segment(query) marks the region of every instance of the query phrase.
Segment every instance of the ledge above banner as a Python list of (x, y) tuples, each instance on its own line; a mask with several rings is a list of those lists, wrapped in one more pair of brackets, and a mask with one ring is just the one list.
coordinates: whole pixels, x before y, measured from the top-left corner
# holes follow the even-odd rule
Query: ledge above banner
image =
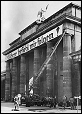
[(34, 48), (39, 46), (53, 39), (62, 34), (62, 25), (58, 26), (57, 28), (53, 29), (50, 31), (37, 38), (30, 42), (26, 44), (12, 52), (6, 55), (6, 61), (10, 59), (12, 59), (18, 56), (31, 50), (34, 49)]

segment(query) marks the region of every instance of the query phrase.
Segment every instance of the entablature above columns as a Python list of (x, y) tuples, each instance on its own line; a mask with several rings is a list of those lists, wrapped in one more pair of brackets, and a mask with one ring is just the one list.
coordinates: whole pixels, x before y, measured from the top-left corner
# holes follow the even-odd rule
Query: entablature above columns
[(22, 46), (27, 43), (42, 35), (51, 30), (54, 28), (55, 28), (62, 24), (66, 21), (70, 21), (75, 24), (75, 23), (81, 26), (81, 19), (75, 17), (67, 14), (66, 12), (65, 14), (61, 15), (61, 16), (54, 20), (49, 21), (45, 26), (41, 27), (42, 28), (38, 30), (34, 33), (28, 36), (28, 37), (21, 41), (17, 44), (15, 44), (17, 45), (12, 48), (11, 46), (8, 50), (7, 50), (2, 53), (5, 55), (6, 55), (11, 52)]

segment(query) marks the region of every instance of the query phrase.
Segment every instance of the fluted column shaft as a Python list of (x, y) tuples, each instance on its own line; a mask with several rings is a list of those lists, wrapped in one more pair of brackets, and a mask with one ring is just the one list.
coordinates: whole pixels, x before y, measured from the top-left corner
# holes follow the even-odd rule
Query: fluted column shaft
[(25, 56), (23, 55), (21, 55), (20, 66), (20, 93), (23, 93), (24, 95), (25, 91), (26, 79), (26, 67)]
[(63, 39), (63, 95), (66, 95), (68, 99), (71, 97), (72, 97), (72, 89), (71, 76), (71, 59), (69, 54), (71, 51), (71, 36), (69, 34), (65, 34), (64, 38)]
[(13, 60), (13, 62), (12, 75), (12, 98), (14, 98), (17, 93), (17, 62), (15, 57)]
[(81, 72), (79, 67), (82, 67), (78, 65), (80, 64), (77, 62), (75, 63), (73, 63), (72, 66), (72, 86), (73, 96), (80, 96), (81, 94), (81, 82), (80, 84), (81, 80), (81, 76), (80, 78), (81, 75), (80, 72)]
[(26, 56), (26, 94), (29, 95), (29, 58), (30, 57)]
[[(53, 62), (52, 57), (50, 61), (47, 65), (46, 70), (46, 96), (48, 96), (52, 97), (53, 95), (53, 63), (52, 65)], [(51, 52), (52, 48), (52, 43), (51, 42), (47, 42), (47, 58)]]
[(37, 78), (37, 74), (39, 70), (40, 66), (40, 62), (39, 58), (40, 60), (39, 49), (35, 49), (34, 52), (34, 71), (33, 84), (34, 85), (33, 94), (39, 94), (39, 78), (35, 83), (36, 76)]
[(6, 73), (5, 86), (5, 101), (8, 101), (10, 98), (10, 64), (8, 60), (6, 63)]

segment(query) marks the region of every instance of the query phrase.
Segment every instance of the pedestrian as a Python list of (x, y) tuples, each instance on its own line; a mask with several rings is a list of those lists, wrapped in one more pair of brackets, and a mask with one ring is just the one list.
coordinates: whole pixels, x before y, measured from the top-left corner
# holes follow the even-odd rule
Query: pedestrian
[(56, 95), (54, 98), (54, 107), (56, 107), (57, 102)]
[(19, 107), (21, 104), (21, 94), (16, 95), (18, 96), (19, 103)]
[(15, 96), (14, 99), (14, 105), (15, 109), (13, 110), (17, 110), (17, 96)]
[(19, 109), (20, 100), (18, 96), (17, 97), (17, 107), (18, 111)]
[(63, 98), (63, 104), (64, 110), (65, 110), (67, 99), (67, 97), (65, 95)]
[(19, 99), (17, 95), (16, 95), (14, 99), (14, 104), (15, 110), (19, 110)]
[(56, 103), (56, 107), (58, 110), (59, 106), (58, 108), (58, 103)]
[(74, 96), (74, 110), (75, 108), (76, 110), (77, 100)]
[(50, 103), (50, 108), (54, 106), (53, 98), (51, 96)]
[(70, 102), (71, 110), (75, 109), (74, 108), (74, 98), (72, 97), (70, 98)]

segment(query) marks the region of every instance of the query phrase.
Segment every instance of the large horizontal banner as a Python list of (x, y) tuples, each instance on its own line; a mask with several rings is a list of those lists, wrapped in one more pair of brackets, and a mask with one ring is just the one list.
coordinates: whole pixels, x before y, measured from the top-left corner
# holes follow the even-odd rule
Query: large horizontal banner
[(31, 50), (34, 49), (34, 48), (39, 46), (49, 41), (62, 34), (62, 25), (61, 25), (56, 28), (52, 30), (41, 36), (26, 44), (12, 52), (7, 55), (6, 56), (6, 60), (8, 60), (16, 57)]

